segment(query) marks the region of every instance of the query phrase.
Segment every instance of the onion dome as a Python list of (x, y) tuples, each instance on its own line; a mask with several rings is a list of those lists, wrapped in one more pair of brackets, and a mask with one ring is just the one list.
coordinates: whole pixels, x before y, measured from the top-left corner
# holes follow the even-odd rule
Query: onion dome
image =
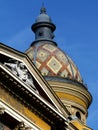
[(46, 14), (46, 8), (42, 7), (40, 11), (40, 15), (37, 17), (35, 22), (38, 23), (36, 22), (40, 23), (38, 22), (44, 22), (42, 21), (47, 22), (51, 22), (51, 18)]

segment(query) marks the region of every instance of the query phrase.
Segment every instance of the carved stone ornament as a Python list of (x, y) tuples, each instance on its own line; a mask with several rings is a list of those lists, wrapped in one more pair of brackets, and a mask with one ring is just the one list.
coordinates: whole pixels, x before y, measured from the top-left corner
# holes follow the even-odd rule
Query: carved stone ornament
[(4, 126), (0, 121), (0, 130), (4, 130)]
[(12, 130), (31, 130), (31, 128), (30, 127), (26, 127), (24, 123), (25, 122), (21, 122)]
[(5, 111), (4, 107), (0, 106), (0, 115), (5, 113), (3, 112)]
[(33, 79), (30, 73), (26, 67), (24, 63), (17, 61), (15, 61), (11, 60), (14, 62), (5, 62), (4, 65), (8, 67), (12, 72), (14, 75), (18, 76), (18, 78), (25, 82), (27, 85), (31, 86), (31, 89), (32, 87), (34, 91), (39, 94), (39, 93), (35, 86), (34, 87)]

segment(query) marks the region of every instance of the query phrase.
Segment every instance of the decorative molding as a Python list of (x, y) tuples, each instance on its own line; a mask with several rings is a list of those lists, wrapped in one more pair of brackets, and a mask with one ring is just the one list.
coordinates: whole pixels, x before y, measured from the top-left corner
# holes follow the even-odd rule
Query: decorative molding
[[(64, 105), (62, 103), (55, 93), (48, 83), (39, 72), (35, 65), (33, 64), (32, 63), (32, 62), (27, 55), (7, 46), (1, 43), (0, 46), (0, 55), (2, 58), (1, 57), (0, 61), (3, 65), (4, 62), (8, 63), (8, 59), (13, 59), (14, 61), (18, 61), (20, 63), (24, 63), (24, 64), (28, 71), (36, 82), (37, 82), (40, 87), (45, 94), (46, 94), (48, 100), (49, 98), (50, 102), (47, 103), (51, 104), (51, 102), (53, 106), (51, 107), (55, 106), (53, 107), (60, 113), (65, 115), (65, 118), (68, 114), (67, 110), (65, 110), (63, 106), (62, 108), (60, 107)], [(15, 77), (13, 73), (10, 75), (13, 77), (23, 84), (25, 84), (26, 88), (30, 90), (31, 92), (29, 85), (26, 85), (26, 83), (18, 78), (17, 78), (16, 74)], [(37, 95), (39, 96), (41, 95), (39, 90), (38, 89), (38, 87), (36, 87), (38, 91), (39, 91), (39, 94), (34, 92), (35, 91), (31, 91), (33, 92)], [(5, 65), (5, 69), (7, 68)], [(8, 73), (12, 71), (10, 69), (10, 71)], [(34, 85), (36, 86), (36, 84)]]
[(40, 128), (26, 117), (10, 106), (0, 99), (0, 107), (1, 105), (4, 109), (5, 107), (5, 112), (11, 116), (15, 119), (20, 122), (18, 126), (17, 125), (16, 128), (18, 127), (19, 128), (19, 126), (22, 128), (22, 127), (26, 129), (23, 129), (13, 129), (16, 130), (41, 130), (41, 128)]
[(54, 81), (49, 81), (50, 86), (51, 86), (56, 93), (59, 92), (63, 93), (67, 94), (65, 93), (73, 95), (79, 98), (84, 101), (87, 108), (88, 108), (90, 104), (92, 101), (92, 97), (88, 90), (87, 90), (84, 88), (80, 86), (80, 87), (74, 84), (70, 84), (62, 82)]
[(32, 128), (31, 127), (27, 127), (24, 122), (20, 122), (13, 130), (32, 130)]
[(8, 64), (7, 62), (4, 62), (4, 65), (8, 67), (12, 72), (14, 75), (15, 75), (21, 80), (31, 87), (35, 92), (39, 94), (39, 93), (35, 86), (33, 82), (33, 79), (30, 73), (23, 62), (19, 62), (19, 61), (13, 59), (9, 59), (9, 60)]
[(0, 115), (3, 114), (4, 114), (5, 110), (5, 108), (0, 105)]

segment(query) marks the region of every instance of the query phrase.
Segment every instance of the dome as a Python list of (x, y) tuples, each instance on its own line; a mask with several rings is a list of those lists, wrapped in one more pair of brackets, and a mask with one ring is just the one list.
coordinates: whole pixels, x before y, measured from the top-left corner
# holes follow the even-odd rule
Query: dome
[(63, 78), (70, 79), (74, 81), (76, 81), (82, 83), (82, 79), (78, 70), (76, 66), (69, 56), (65, 53), (59, 48), (58, 47), (56, 42), (54, 41), (53, 40), (54, 36), (53, 32), (55, 31), (55, 25), (51, 22), (50, 18), (46, 13), (46, 8), (42, 7), (40, 10), (40, 14), (37, 18), (35, 23), (31, 26), (32, 30), (35, 34), (35, 40), (31, 45), (31, 46), (26, 52), (27, 54), (35, 65), (40, 71), (43, 76), (48, 77)]
[(78, 115), (79, 114), (81, 115), (81, 122), (82, 120), (85, 124), (86, 120), (87, 110), (91, 102), (92, 98), (87, 88), (84, 84), (78, 69), (75, 64), (69, 56), (58, 47), (56, 42), (53, 40), (54, 36), (54, 32), (56, 27), (52, 22), (50, 18), (46, 13), (46, 10), (43, 6), (40, 11), (41, 11), (39, 16), (37, 17), (36, 21), (31, 27), (32, 30), (35, 34), (35, 39), (31, 44), (30, 48), (25, 51), (25, 52), (43, 76), (47, 82), (53, 90), (64, 106), (72, 116), (76, 116), (80, 118)]
[(35, 22), (37, 23), (38, 22), (51, 22), (51, 18), (46, 14), (46, 10), (43, 6), (40, 11), (40, 15), (37, 17)]
[(69, 56), (60, 49), (55, 45), (48, 41), (40, 41), (42, 42), (38, 42), (31, 47), (26, 51), (27, 55), (29, 56), (32, 61), (40, 71), (43, 76), (52, 77), (66, 78), (69, 79), (77, 81), (81, 83), (82, 83), (82, 79), (78, 70), (76, 66)]
[(43, 22), (51, 22), (51, 18), (46, 14), (46, 8), (44, 7), (43, 6), (40, 10), (40, 15), (38, 15), (35, 21), (36, 23)]
[(44, 22), (42, 21), (47, 22), (51, 22), (51, 18), (46, 14), (41, 14), (37, 17), (36, 22), (36, 23), (39, 22)]

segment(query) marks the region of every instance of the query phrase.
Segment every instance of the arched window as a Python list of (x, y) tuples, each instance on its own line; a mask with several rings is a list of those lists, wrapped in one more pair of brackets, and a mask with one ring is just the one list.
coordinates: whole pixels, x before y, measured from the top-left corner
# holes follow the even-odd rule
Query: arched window
[(81, 117), (80, 112), (76, 112), (76, 117), (78, 117), (81, 121)]

